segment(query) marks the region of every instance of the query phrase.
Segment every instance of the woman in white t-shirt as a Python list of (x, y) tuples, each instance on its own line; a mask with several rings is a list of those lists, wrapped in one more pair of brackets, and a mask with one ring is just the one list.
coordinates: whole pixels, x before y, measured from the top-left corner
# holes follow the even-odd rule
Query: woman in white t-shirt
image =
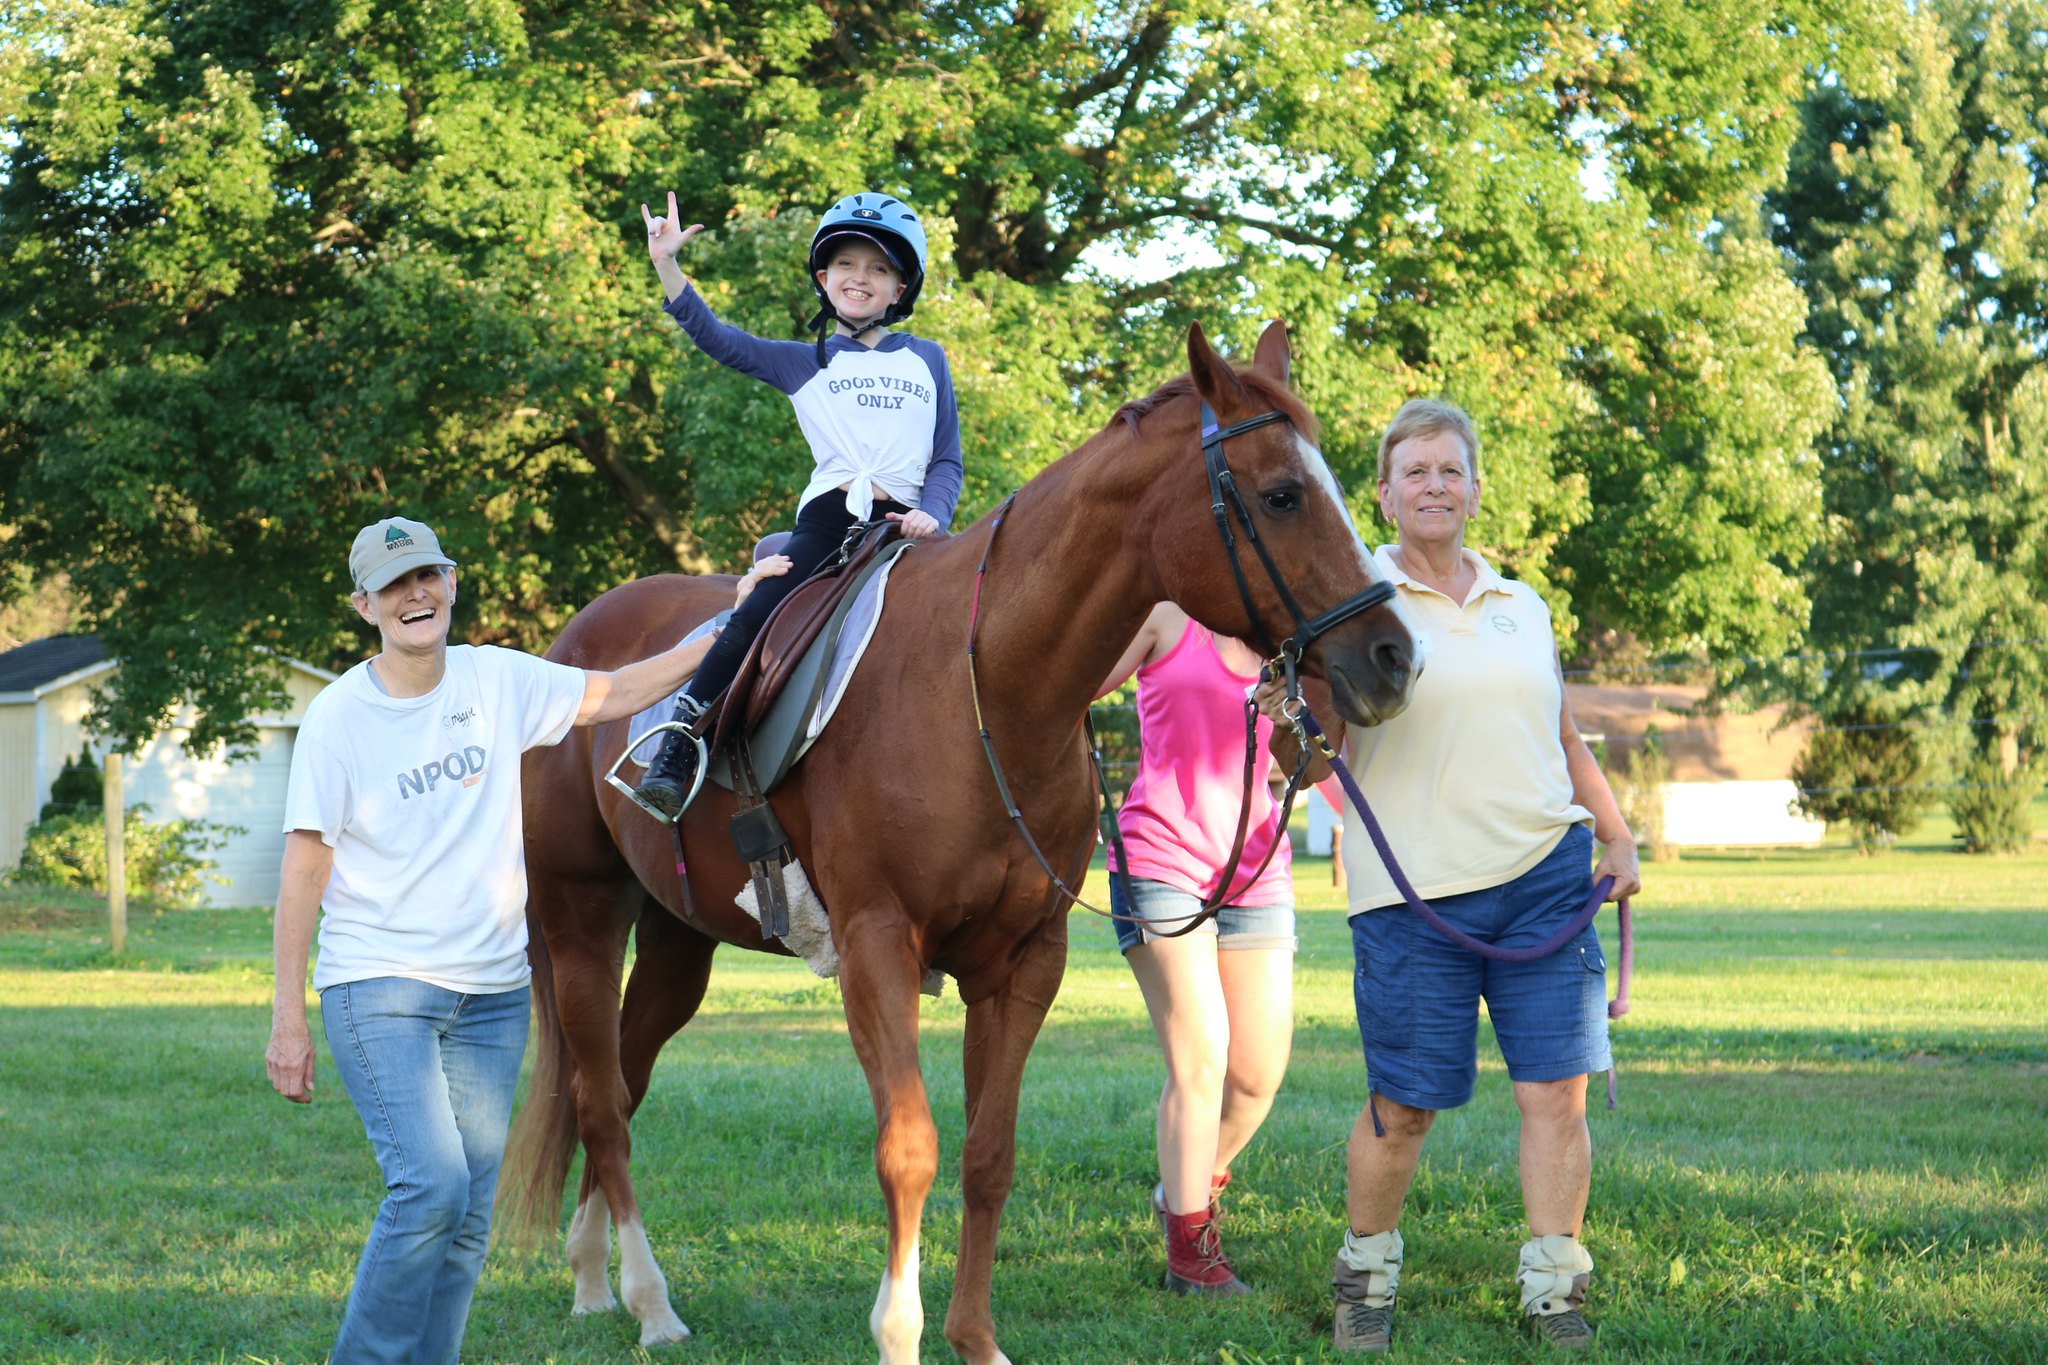
[(315, 980), (332, 1057), (384, 1171), (388, 1190), (363, 1251), (331, 1361), (434, 1365), (456, 1361), (472, 1294), (483, 1262), (497, 1175), (527, 1033), (528, 1003), (520, 754), (559, 742), (571, 728), (630, 716), (675, 692), (691, 675), (712, 641), (705, 637), (612, 672), (585, 671), (508, 649), (448, 645), (456, 572), (428, 526), (393, 516), (360, 531), (349, 554), (353, 608), (379, 632), (381, 649), (315, 698), (296, 739), (286, 806), (286, 840), (275, 926), (276, 990), (266, 1064), (273, 1087), (295, 1103), (311, 1101), (315, 1061), (304, 1001), (310, 942), (319, 920), (320, 954)]

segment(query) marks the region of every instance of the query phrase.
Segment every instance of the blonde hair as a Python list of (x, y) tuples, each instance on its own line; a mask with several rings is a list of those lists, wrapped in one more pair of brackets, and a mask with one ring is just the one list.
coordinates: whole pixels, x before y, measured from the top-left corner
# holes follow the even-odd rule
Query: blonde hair
[(1468, 473), (1475, 482), (1479, 476), (1479, 440), (1472, 418), (1459, 406), (1442, 399), (1412, 399), (1400, 408), (1380, 441), (1378, 449), (1378, 477), (1381, 482), (1389, 482), (1391, 453), (1400, 443), (1410, 438), (1432, 436), (1446, 430), (1457, 433), (1466, 448)]

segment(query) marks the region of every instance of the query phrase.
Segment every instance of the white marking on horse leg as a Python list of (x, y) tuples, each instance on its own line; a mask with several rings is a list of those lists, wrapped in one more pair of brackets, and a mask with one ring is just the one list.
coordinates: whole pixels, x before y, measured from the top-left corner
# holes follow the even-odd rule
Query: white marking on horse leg
[(924, 1320), (919, 1287), (919, 1253), (917, 1241), (913, 1236), (900, 1275), (886, 1269), (870, 1319), (870, 1330), (879, 1350), (881, 1365), (916, 1365)]
[(641, 1326), (640, 1346), (648, 1347), (681, 1342), (690, 1336), (690, 1331), (677, 1316), (670, 1304), (666, 1281), (655, 1260), (641, 1222), (637, 1219), (620, 1222), (617, 1229), (621, 1263), (621, 1293), (626, 1306)]
[(609, 1282), (608, 1270), (611, 1224), (608, 1203), (600, 1187), (577, 1207), (570, 1224), (566, 1241), (566, 1255), (574, 1277), (575, 1293), (572, 1314), (581, 1315), (609, 1311), (617, 1307)]

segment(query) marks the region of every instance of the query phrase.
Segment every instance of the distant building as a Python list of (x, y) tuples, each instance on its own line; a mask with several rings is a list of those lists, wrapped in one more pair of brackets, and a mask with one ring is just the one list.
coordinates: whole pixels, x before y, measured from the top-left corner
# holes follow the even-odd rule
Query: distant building
[(1792, 804), (1797, 794), (1791, 771), (1811, 732), (1812, 720), (1787, 723), (1782, 705), (1741, 714), (1693, 715), (1689, 711), (1708, 694), (1705, 687), (1663, 684), (1625, 686), (1568, 683), (1567, 692), (1575, 719), (1583, 735), (1603, 739), (1608, 772), (1619, 772), (1628, 753), (1640, 746), (1650, 725), (1656, 727), (1669, 763), (1670, 779), (1664, 789), (1665, 840), (1677, 846), (1819, 845), (1826, 825), (1797, 813)]
[[(205, 904), (261, 905), (275, 902), (283, 843), (283, 810), (293, 742), (309, 701), (337, 675), (288, 659), (286, 710), (256, 716), (257, 743), (254, 757), (230, 764), (223, 755), (195, 760), (181, 748), (195, 717), (182, 707), (170, 726), (124, 764), (125, 803), (146, 803), (154, 820), (201, 819), (244, 828), (212, 856), (226, 886), (209, 881), (202, 894)], [(105, 747), (90, 741), (84, 727), (93, 686), (104, 682), (120, 667), (91, 635), (52, 636), (0, 653), (0, 869), (14, 867), (20, 859), (27, 831), (50, 796), (51, 785), (66, 761), (87, 749), (98, 757)]]

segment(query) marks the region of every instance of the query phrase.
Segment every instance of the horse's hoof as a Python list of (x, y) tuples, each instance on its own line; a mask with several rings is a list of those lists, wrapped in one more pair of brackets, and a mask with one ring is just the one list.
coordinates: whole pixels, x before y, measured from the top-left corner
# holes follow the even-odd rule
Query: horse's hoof
[(607, 1288), (601, 1297), (594, 1297), (587, 1299), (580, 1297), (576, 1300), (572, 1308), (572, 1316), (584, 1316), (613, 1311), (618, 1307), (618, 1301)]
[(649, 1348), (681, 1344), (691, 1336), (690, 1329), (671, 1313), (665, 1322), (659, 1321), (643, 1323), (639, 1346)]

